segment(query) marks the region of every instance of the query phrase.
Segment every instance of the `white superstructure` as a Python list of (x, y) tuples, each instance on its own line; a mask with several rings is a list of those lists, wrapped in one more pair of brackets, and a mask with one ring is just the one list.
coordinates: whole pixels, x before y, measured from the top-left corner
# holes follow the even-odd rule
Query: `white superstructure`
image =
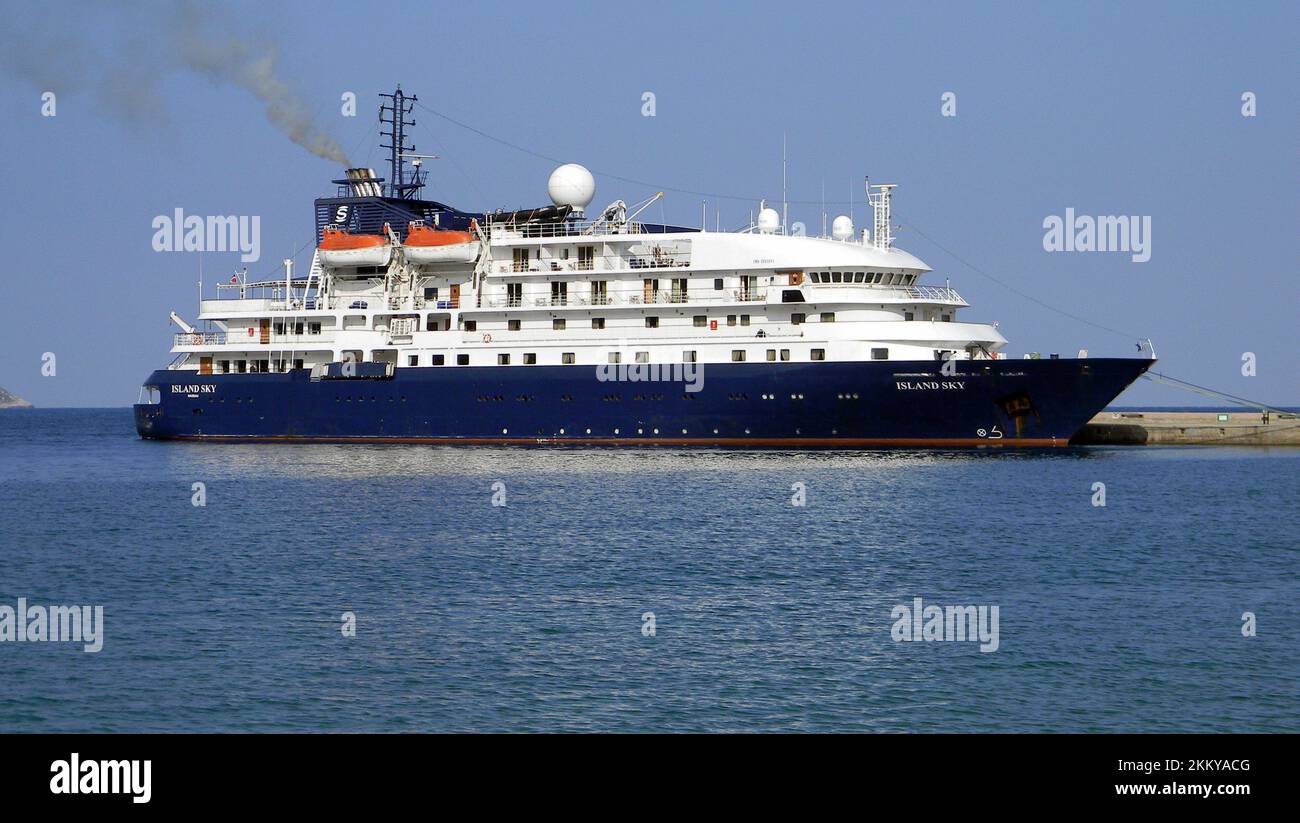
[[(636, 212), (617, 200), (596, 218), (496, 224), (488, 214), (466, 242), (430, 249), (407, 248), (391, 230), (382, 244), (350, 252), (316, 251), (307, 278), (294, 280), (287, 260), (285, 278), (248, 283), (244, 277), (218, 287), (217, 298), (201, 300), (197, 327), (176, 333), (172, 368), (211, 374), (317, 368), (331, 362), (376, 362), (408, 367), (594, 365), (618, 363), (992, 359), (1006, 342), (994, 325), (960, 320), (966, 301), (953, 289), (921, 282), (931, 269), (915, 256), (893, 247), (889, 222), (891, 185), (870, 188), (875, 233), (856, 236), (848, 216), (836, 217), (831, 237), (791, 236), (772, 209), (761, 209), (761, 223), (736, 232), (673, 230), (636, 221)], [(584, 209), (592, 199), (587, 170), (569, 164), (552, 176), (549, 189), (559, 205)]]

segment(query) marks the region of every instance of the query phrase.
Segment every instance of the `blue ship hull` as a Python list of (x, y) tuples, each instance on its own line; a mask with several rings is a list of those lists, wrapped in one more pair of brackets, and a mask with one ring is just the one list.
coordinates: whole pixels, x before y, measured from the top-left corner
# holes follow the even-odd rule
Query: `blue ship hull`
[(158, 387), (159, 403), (135, 405), (136, 428), (143, 438), (230, 441), (440, 442), (466, 444), (566, 444), (826, 447), (831, 446), (1061, 446), (1155, 361), (1134, 359), (960, 361), (954, 375), (942, 375), (937, 362), (921, 361), (708, 364), (701, 366), (702, 390), (688, 393), (683, 382), (601, 382), (591, 366), (395, 368), (390, 376), (313, 380), (309, 369), (280, 373), (200, 375), (193, 371), (158, 370), (146, 383)]

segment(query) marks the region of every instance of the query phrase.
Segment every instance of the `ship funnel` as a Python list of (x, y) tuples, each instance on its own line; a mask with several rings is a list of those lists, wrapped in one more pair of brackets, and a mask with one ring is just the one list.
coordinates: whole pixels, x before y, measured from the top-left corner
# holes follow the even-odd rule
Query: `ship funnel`
[(382, 196), (382, 190), (380, 179), (376, 177), (373, 168), (350, 168), (345, 171), (347, 184), (351, 187), (352, 195), (360, 197), (377, 197)]

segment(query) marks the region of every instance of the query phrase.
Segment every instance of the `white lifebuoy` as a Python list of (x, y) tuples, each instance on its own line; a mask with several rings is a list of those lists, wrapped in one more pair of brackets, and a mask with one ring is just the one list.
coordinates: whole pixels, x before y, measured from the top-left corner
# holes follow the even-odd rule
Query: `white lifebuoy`
[(483, 343), (492, 343), (492, 337), (490, 333), (484, 334), (482, 339)]

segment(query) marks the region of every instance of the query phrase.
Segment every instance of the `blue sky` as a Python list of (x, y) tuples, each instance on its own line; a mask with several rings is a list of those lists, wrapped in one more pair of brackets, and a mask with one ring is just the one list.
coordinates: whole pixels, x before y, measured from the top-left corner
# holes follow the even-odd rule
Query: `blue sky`
[[(505, 140), (597, 171), (597, 201), (636, 200), (667, 187), (666, 204), (646, 215), (695, 226), (703, 197), (670, 190), (708, 191), (725, 227), (743, 224), (758, 197), (781, 199), (781, 140), (788, 139), (790, 201), (790, 219), (818, 230), (823, 181), (831, 217), (846, 209), (851, 189), (862, 226), (861, 178), (896, 182), (897, 244), (923, 258), (971, 302), (966, 319), (997, 320), (1014, 356), (1027, 351), (1134, 355), (1134, 336), (1151, 337), (1168, 374), (1274, 404), (1300, 404), (1297, 352), (1297, 44), (1300, 18), (1295, 3), (867, 4), (354, 4), (316, 3), (206, 4), (214, 31), (277, 47), (277, 73), (357, 163), (381, 166), (374, 116), (378, 93), (399, 82), (430, 108)], [(263, 257), (249, 272), (265, 274), (312, 237), (311, 199), (330, 192), (340, 168), (299, 148), (267, 121), (262, 104), (247, 91), (166, 62), (172, 7), (54, 3), (11, 5), (0, 41), (0, 148), (8, 195), (0, 384), (42, 406), (129, 405), (144, 377), (170, 360), (168, 310), (194, 318), (199, 255), (152, 251), (153, 217), (170, 213), (259, 215)], [(421, 110), (413, 136), (418, 150), (439, 154), (427, 194), (468, 210), (545, 204), (550, 161), (518, 152)], [(1080, 214), (1151, 216), (1151, 260), (1136, 264), (1124, 253), (1047, 253), (1042, 220), (1069, 208)], [(1142, 380), (1119, 401), (1134, 405), (1204, 402)], [(206, 283), (230, 277), (238, 255), (209, 253), (202, 256)], [(1118, 332), (1104, 331), (1028, 301), (1019, 292)], [(361, 100), (356, 118), (342, 117), (340, 96), (350, 90)], [(58, 90), (56, 117), (41, 117), (41, 91)], [(943, 93), (956, 94), (957, 117), (941, 116)], [(58, 357), (55, 377), (40, 374), (45, 351)], [(1244, 92), (1256, 95), (1257, 116), (1242, 117)], [(1256, 354), (1257, 375), (1241, 375), (1244, 352)], [(641, 116), (645, 91), (656, 95), (656, 116)]]

